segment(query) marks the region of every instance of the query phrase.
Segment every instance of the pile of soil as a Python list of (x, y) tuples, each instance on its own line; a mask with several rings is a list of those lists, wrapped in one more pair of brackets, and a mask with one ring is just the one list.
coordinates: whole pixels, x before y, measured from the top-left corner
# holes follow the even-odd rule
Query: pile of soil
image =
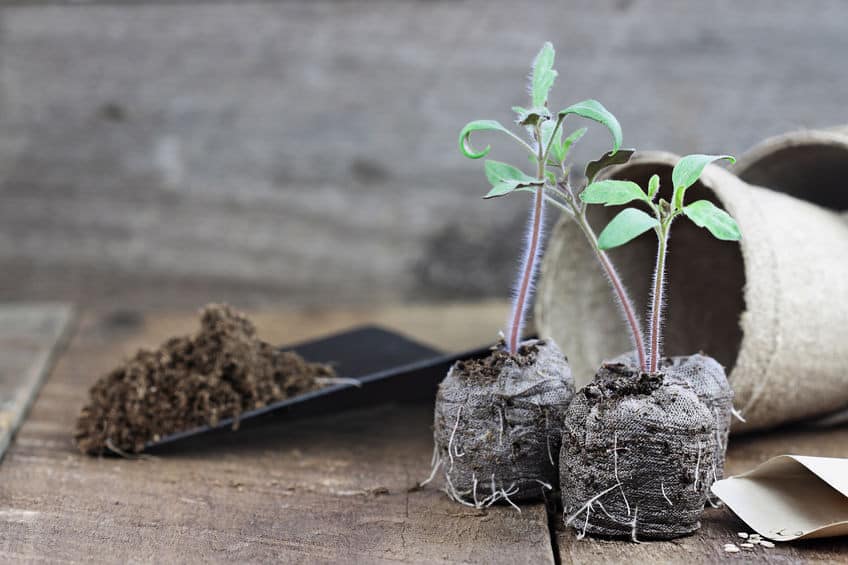
[(136, 355), (97, 381), (90, 391), (90, 402), (82, 410), (77, 423), (75, 438), (78, 446), (83, 452), (95, 454), (110, 451), (135, 453), (142, 451), (147, 443), (175, 432), (218, 423), (222, 419), (234, 417), (233, 429), (237, 428), (239, 414), (321, 387), (318, 377), (334, 377), (333, 367), (306, 361), (295, 352), (281, 351), (257, 338), (255, 327), (245, 316), (224, 305), (208, 305), (201, 312), (201, 328), (195, 335), (171, 338), (154, 351), (140, 349)]
[(666, 374), (642, 374), (622, 363), (603, 365), (593, 381), (578, 393), (565, 413), (560, 461), (560, 478), (566, 522), (582, 534), (668, 539), (691, 533), (700, 528), (700, 518), (714, 475), (717, 440), (715, 419), (711, 410), (682, 379), (674, 365), (663, 368)]
[(517, 355), (511, 355), (502, 347), (495, 347), (490, 355), (484, 358), (457, 362), (439, 387), (435, 408), (434, 437), (437, 453), (437, 465), (443, 465), (447, 494), (456, 501), (479, 508), (500, 501), (528, 500), (538, 498), (557, 482), (557, 461), (561, 438), (562, 416), (574, 393), (573, 378), (566, 358), (552, 341), (529, 340), (521, 345)]

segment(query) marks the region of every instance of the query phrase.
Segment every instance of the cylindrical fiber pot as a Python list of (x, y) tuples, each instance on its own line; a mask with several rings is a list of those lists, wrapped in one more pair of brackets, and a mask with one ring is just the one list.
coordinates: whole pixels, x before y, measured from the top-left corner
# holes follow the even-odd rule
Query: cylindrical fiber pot
[(787, 133), (766, 139), (745, 153), (731, 169), (739, 178), (750, 184), (767, 187), (845, 214), (848, 208), (848, 125), (822, 130), (804, 130)]
[[(830, 413), (848, 405), (848, 237), (848, 226), (838, 213), (818, 205), (744, 182), (719, 166), (711, 165), (687, 192), (687, 202), (705, 198), (726, 209), (737, 221), (744, 237), (737, 243), (718, 241), (686, 219), (676, 220), (669, 243), (667, 307), (664, 355), (703, 351), (725, 365), (736, 396), (735, 404), (746, 422), (734, 421), (734, 431), (760, 429)], [(564, 217), (553, 231), (543, 265), (535, 314), (541, 336), (552, 336), (568, 354), (577, 387), (587, 384), (601, 363), (633, 348), (603, 272), (577, 226)], [(650, 232), (609, 253), (639, 310), (646, 312), (657, 242)], [(644, 187), (653, 173), (661, 176), (661, 196), (670, 200), (671, 172), (680, 156), (668, 153), (648, 152), (635, 155), (629, 163), (605, 171), (607, 177), (632, 180)], [(620, 208), (592, 207), (590, 219), (598, 232)]]

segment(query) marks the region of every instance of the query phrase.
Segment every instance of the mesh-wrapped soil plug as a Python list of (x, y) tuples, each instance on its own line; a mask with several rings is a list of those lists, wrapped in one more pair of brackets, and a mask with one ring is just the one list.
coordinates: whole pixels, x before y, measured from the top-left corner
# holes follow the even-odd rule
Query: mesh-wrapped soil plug
[[(698, 396), (711, 410), (715, 419), (717, 447), (715, 458), (715, 480), (722, 480), (726, 456), (726, 452), (733, 411), (733, 391), (727, 379), (724, 368), (713, 358), (702, 354), (695, 354), (688, 356), (665, 357), (661, 360), (660, 367), (665, 373), (665, 382), (677, 382), (691, 387)], [(638, 368), (636, 352), (629, 352), (613, 359), (610, 364), (623, 363), (635, 372)]]
[(560, 473), (565, 519), (580, 535), (593, 534), (642, 538), (668, 539), (691, 533), (700, 528), (700, 518), (713, 477), (716, 448), (715, 420), (711, 411), (690, 387), (679, 383), (685, 376), (674, 375), (676, 367), (665, 368), (666, 375), (637, 373), (622, 364), (605, 364), (593, 381), (576, 394), (565, 415), (560, 460)]
[(97, 381), (90, 391), (90, 403), (83, 408), (77, 423), (76, 440), (81, 451), (89, 453), (142, 451), (147, 443), (172, 433), (205, 425), (214, 425), (223, 418), (234, 417), (237, 428), (239, 414), (320, 387), (317, 379), (335, 376), (333, 369), (323, 364), (309, 363), (294, 352), (283, 351), (258, 339), (253, 324), (243, 315), (224, 305), (209, 305), (201, 313), (201, 329), (193, 336), (171, 338), (155, 351), (140, 349), (136, 355)]
[(551, 341), (529, 340), (522, 343), (516, 356), (511, 356), (500, 346), (484, 359), (457, 362), (440, 386), (436, 401), (434, 438), (436, 446), (436, 469), (440, 464), (444, 471), (448, 495), (454, 500), (480, 508), (499, 501), (511, 502), (538, 498), (557, 481), (557, 458), (560, 446), (563, 413), (574, 393), (573, 381), (567, 361), (557, 346)]

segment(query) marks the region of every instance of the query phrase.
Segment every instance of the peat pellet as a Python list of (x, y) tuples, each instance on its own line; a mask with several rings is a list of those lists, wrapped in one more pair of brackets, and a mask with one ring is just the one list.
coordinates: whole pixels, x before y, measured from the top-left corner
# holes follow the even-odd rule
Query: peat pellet
[(712, 412), (691, 389), (662, 374), (637, 373), (622, 364), (603, 365), (594, 381), (579, 391), (566, 412), (560, 460), (561, 487), (566, 521), (580, 533), (622, 537), (668, 539), (691, 533), (698, 529), (713, 470), (716, 447), (715, 421)]
[(480, 507), (496, 502), (511, 502), (541, 498), (544, 490), (554, 488), (558, 479), (557, 467), (563, 413), (574, 393), (572, 374), (566, 359), (555, 343), (549, 340), (528, 340), (521, 344), (516, 355), (510, 355), (501, 343), (485, 358), (457, 362), (440, 385), (436, 401), (434, 423), (434, 439), (437, 451), (437, 465), (442, 465), (448, 496), (458, 501)]

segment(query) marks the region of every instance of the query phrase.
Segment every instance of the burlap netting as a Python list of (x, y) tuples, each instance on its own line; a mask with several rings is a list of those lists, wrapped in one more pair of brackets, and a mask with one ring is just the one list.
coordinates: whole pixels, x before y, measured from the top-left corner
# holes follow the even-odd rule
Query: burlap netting
[[(732, 419), (733, 401), (733, 392), (728, 381), (723, 367), (714, 358), (701, 354), (695, 354), (687, 356), (664, 357), (660, 364), (660, 370), (665, 373), (665, 382), (679, 384), (694, 391), (698, 397), (711, 411), (715, 420), (716, 452), (714, 459), (714, 477), (717, 481), (723, 477), (729, 433)], [(612, 359), (610, 363), (621, 363), (637, 373), (639, 369), (637, 355), (635, 350)]]
[[(664, 367), (665, 377), (634, 374), (622, 364), (601, 367), (593, 382), (577, 393), (565, 415), (560, 463), (561, 488), (566, 522), (580, 532), (604, 535), (661, 538), (672, 538), (690, 533), (700, 528), (700, 518), (710, 487), (716, 475), (716, 426), (712, 412), (683, 381), (689, 376), (689, 369), (680, 364)], [(680, 369), (686, 374), (674, 375)]]
[[(668, 262), (668, 295), (664, 354), (673, 355), (705, 351), (727, 368), (737, 405), (747, 422), (734, 422), (733, 431), (759, 429), (834, 412), (848, 404), (848, 261), (848, 226), (837, 213), (817, 205), (744, 182), (714, 164), (706, 169), (700, 182), (688, 190), (687, 201), (710, 199), (730, 212), (740, 225), (744, 237), (740, 243), (721, 242), (683, 218), (673, 226)], [(568, 354), (578, 387), (588, 382), (602, 361), (633, 349), (605, 277), (575, 223), (563, 218), (553, 231), (543, 265), (535, 313), (540, 335), (553, 337)], [(650, 232), (610, 254), (640, 311), (645, 313), (657, 243)], [(644, 187), (652, 174), (660, 174), (664, 197), (669, 199), (671, 170), (679, 157), (667, 152), (638, 153), (630, 163), (605, 171), (608, 177), (634, 180)], [(592, 206), (592, 222), (599, 231), (620, 208)]]
[(436, 402), (434, 424), (434, 439), (444, 471), (449, 495), (476, 505), (495, 491), (506, 492), (512, 501), (539, 498), (544, 488), (554, 487), (558, 480), (556, 460), (560, 446), (563, 414), (574, 393), (573, 379), (567, 361), (555, 343), (530, 340), (523, 344), (539, 344), (535, 363), (522, 367), (511, 361), (504, 365), (498, 378), (487, 384), (460, 374), (459, 364), (453, 366), (439, 388)]

